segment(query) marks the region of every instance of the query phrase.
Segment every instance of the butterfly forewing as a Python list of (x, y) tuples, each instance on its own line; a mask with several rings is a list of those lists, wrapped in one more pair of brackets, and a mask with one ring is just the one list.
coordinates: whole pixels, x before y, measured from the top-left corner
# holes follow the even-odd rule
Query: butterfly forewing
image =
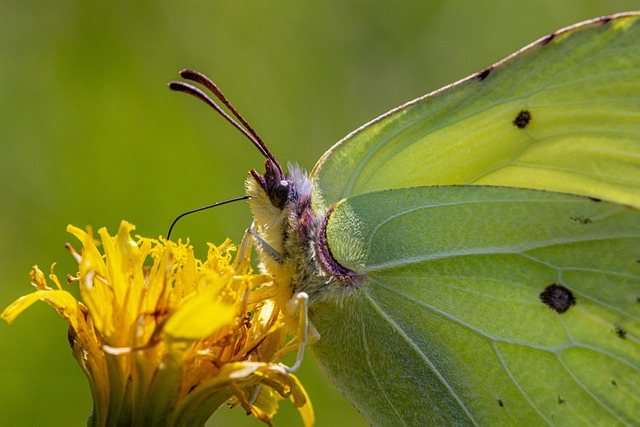
[(603, 18), (572, 27), (545, 38), (490, 68), (453, 85), (409, 103), (371, 122), (344, 139), (323, 156), (314, 169), (315, 186), (314, 205), (326, 209), (344, 197), (384, 189), (425, 185), (470, 184), (512, 186), (541, 189), (583, 195), (640, 206), (640, 28), (640, 17), (634, 13), (612, 18)]

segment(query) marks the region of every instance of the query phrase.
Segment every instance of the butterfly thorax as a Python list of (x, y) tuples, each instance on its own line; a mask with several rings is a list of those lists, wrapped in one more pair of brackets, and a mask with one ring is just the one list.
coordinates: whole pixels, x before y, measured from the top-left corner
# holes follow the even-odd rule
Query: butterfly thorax
[[(262, 271), (274, 275), (284, 286), (289, 286), (292, 294), (303, 291), (309, 295), (311, 303), (326, 298), (340, 301), (346, 296), (352, 294), (361, 281), (357, 274), (339, 265), (331, 255), (326, 241), (325, 230), (328, 213), (313, 210), (311, 194), (313, 186), (312, 179), (297, 166), (290, 166), (288, 174), (284, 177), (278, 176), (278, 172), (267, 163), (267, 172), (262, 176), (252, 169), (245, 184), (250, 206), (255, 219), (256, 230), (259, 236), (264, 242), (256, 245), (260, 258)], [(279, 198), (286, 193), (286, 201)]]

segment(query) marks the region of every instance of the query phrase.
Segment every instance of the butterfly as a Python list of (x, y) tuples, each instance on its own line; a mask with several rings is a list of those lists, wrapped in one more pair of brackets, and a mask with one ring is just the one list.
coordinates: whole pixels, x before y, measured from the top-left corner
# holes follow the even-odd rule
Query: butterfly
[[(580, 23), (544, 37), (498, 63), (463, 80), (401, 106), (359, 128), (325, 152), (309, 175), (294, 166), (286, 173), (264, 143), (207, 77), (186, 69), (181, 75), (210, 89), (242, 124), (237, 127), (255, 143), (266, 159), (264, 175), (252, 169), (245, 184), (263, 268), (292, 290), (309, 294), (309, 316), (321, 338), (310, 348), (321, 368), (371, 425), (443, 425), (554, 424), (640, 425), (640, 13), (626, 13)], [(183, 82), (172, 82), (172, 88), (193, 94), (225, 113), (199, 89)]]

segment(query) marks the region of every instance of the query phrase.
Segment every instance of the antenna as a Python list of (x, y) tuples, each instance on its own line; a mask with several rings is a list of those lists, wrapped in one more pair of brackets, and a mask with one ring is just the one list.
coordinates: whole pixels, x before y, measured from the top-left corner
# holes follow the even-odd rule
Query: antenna
[(247, 200), (249, 198), (247, 195), (235, 198), (205, 206), (193, 209), (182, 213), (176, 217), (170, 226), (167, 235), (167, 240), (170, 240), (170, 236), (173, 229), (178, 220), (182, 218), (187, 215), (219, 206), (230, 203), (243, 200)]
[(205, 87), (239, 120), (242, 125), (239, 124), (214, 101), (200, 89), (188, 83), (180, 81), (173, 81), (169, 83), (169, 88), (174, 91), (183, 92), (193, 96), (201, 100), (211, 107), (230, 123), (254, 144), (265, 158), (272, 161), (282, 176), (285, 176), (281, 166), (257, 133), (239, 113), (227, 99), (215, 83), (208, 77), (203, 74), (193, 70), (187, 69), (182, 69), (179, 74), (185, 79), (193, 81), (200, 84)]

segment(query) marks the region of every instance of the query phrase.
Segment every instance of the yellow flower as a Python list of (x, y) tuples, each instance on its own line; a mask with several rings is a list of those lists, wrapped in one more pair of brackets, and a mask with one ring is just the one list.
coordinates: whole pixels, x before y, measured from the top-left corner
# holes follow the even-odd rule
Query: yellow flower
[[(277, 410), (278, 401), (288, 396), (298, 408), (306, 426), (313, 424), (313, 411), (305, 390), (288, 368), (279, 362), (282, 356), (303, 344), (306, 338), (300, 335), (287, 342), (291, 321), (296, 317), (278, 304), (289, 291), (278, 286), (270, 276), (253, 273), (250, 265), (248, 240), (244, 240), (235, 261), (230, 253), (236, 249), (228, 240), (218, 247), (210, 245), (206, 262), (196, 260), (191, 245), (138, 237), (136, 242), (130, 236), (133, 226), (123, 221), (117, 235), (111, 237), (104, 228), (99, 230), (104, 256), (90, 233), (69, 225), (68, 230), (81, 241), (83, 248), (80, 254), (69, 248), (80, 265), (77, 275), (68, 277), (69, 282), (78, 282), (81, 302), (63, 289), (53, 270), (49, 276), (55, 287), (50, 287), (42, 271), (36, 265), (31, 272), (31, 281), (37, 291), (19, 299), (5, 309), (1, 316), (10, 323), (24, 310), (39, 299), (55, 308), (69, 323), (69, 339), (74, 355), (90, 382), (95, 406), (88, 425), (201, 426), (217, 408), (227, 403), (240, 405), (249, 413), (268, 424)], [(302, 295), (297, 301), (302, 307), (306, 302)], [(300, 307), (300, 320), (307, 314)]]

